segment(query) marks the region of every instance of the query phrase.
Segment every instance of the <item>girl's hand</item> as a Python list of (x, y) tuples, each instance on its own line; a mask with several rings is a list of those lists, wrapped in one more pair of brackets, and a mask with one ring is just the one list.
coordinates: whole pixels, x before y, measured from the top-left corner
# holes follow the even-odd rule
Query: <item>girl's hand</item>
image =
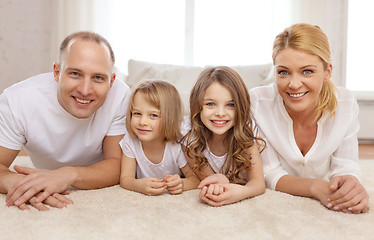
[(242, 194), (245, 186), (238, 185), (238, 184), (227, 183), (225, 184), (211, 184), (208, 186), (204, 186), (200, 192), (199, 197), (201, 202), (203, 202), (215, 207), (216, 207), (233, 203), (243, 200), (244, 198)]
[(163, 179), (160, 179), (151, 177), (148, 177), (139, 179), (136, 180), (141, 182), (142, 190), (140, 191), (144, 194), (151, 196), (160, 195), (167, 187), (167, 186)]
[(330, 186), (330, 190), (334, 192), (333, 194), (329, 195), (328, 200), (328, 208), (338, 211), (340, 210), (344, 212), (359, 213), (365, 213), (369, 211), (369, 196), (364, 187), (360, 183), (356, 177), (349, 175), (342, 176), (338, 176), (331, 179)]
[(183, 192), (183, 182), (179, 175), (177, 174), (173, 174), (175, 175), (166, 175), (163, 179), (165, 182), (167, 187), (166, 189), (168, 190), (169, 194), (179, 194)]
[(205, 178), (205, 179), (201, 181), (197, 188), (200, 189), (201, 189), (205, 186), (207, 186), (207, 187), (212, 184), (225, 184), (229, 183), (229, 181), (226, 176), (220, 173), (217, 173), (210, 176)]

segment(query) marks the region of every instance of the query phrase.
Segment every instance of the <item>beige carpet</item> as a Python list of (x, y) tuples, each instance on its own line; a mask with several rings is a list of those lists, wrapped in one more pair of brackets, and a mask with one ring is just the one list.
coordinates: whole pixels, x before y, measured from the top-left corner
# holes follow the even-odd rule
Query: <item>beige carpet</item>
[[(122, 189), (118, 186), (97, 190), (84, 191), (80, 190), (73, 190), (69, 197), (76, 203), (64, 209), (51, 209), (47, 212), (40, 212), (34, 209), (27, 211), (22, 211), (14, 207), (6, 208), (5, 203), (5, 195), (0, 195), (0, 239), (131, 239), (270, 239), (374, 239), (374, 160), (361, 160), (364, 178), (363, 182), (371, 197), (370, 207), (371, 211), (367, 214), (356, 215), (339, 213), (328, 210), (315, 200), (293, 196), (269, 190), (263, 195), (227, 206), (216, 208), (200, 203), (198, 199), (198, 190), (194, 190), (175, 196), (164, 194), (160, 196), (151, 197)], [(27, 157), (20, 157), (16, 160), (23, 165), (29, 165)]]

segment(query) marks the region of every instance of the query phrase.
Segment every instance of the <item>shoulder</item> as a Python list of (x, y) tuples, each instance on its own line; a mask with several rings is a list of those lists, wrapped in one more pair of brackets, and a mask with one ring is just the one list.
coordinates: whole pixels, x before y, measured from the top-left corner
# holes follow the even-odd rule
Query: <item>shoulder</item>
[(268, 99), (274, 99), (277, 93), (277, 89), (276, 84), (273, 83), (266, 86), (261, 86), (250, 89), (249, 92), (251, 99), (251, 101), (255, 100)]
[(57, 85), (57, 84), (54, 79), (52, 71), (48, 73), (45, 73), (37, 75), (36, 75), (25, 80), (19, 82), (15, 84), (4, 90), (3, 94), (8, 95), (17, 94), (21, 92), (27, 92), (32, 89), (42, 89), (52, 87)]
[(353, 115), (356, 112), (358, 112), (358, 105), (357, 100), (352, 91), (349, 90), (343, 87), (337, 87), (336, 97), (337, 99), (337, 104), (336, 113), (343, 112), (347, 113), (351, 111)]

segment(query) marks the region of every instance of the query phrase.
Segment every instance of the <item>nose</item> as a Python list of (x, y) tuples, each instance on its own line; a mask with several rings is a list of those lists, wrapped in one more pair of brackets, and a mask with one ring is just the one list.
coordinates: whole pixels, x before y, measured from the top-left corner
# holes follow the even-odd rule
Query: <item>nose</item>
[(292, 76), (290, 79), (289, 86), (289, 88), (293, 89), (297, 89), (301, 87), (302, 86), (302, 82), (300, 78), (296, 76)]
[(81, 80), (79, 84), (78, 89), (77, 89), (79, 93), (83, 96), (87, 96), (91, 94), (92, 92), (92, 83), (90, 79), (89, 78), (85, 78)]
[(139, 123), (141, 126), (145, 126), (149, 123), (148, 122), (147, 118), (143, 115), (140, 119)]
[(221, 117), (223, 117), (225, 114), (225, 107), (223, 106), (218, 106), (216, 110), (216, 116)]

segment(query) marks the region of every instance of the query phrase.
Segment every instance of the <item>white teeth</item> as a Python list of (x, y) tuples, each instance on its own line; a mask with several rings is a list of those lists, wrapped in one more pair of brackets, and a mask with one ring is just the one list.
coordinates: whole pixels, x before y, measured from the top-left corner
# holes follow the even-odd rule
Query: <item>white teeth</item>
[(300, 97), (304, 95), (306, 93), (302, 93), (292, 94), (290, 93), (289, 95), (292, 97)]
[(87, 100), (76, 98), (75, 98), (77, 102), (84, 104), (90, 103), (91, 101), (92, 100)]
[(217, 124), (223, 124), (227, 122), (224, 120), (220, 121), (214, 120), (212, 121)]

